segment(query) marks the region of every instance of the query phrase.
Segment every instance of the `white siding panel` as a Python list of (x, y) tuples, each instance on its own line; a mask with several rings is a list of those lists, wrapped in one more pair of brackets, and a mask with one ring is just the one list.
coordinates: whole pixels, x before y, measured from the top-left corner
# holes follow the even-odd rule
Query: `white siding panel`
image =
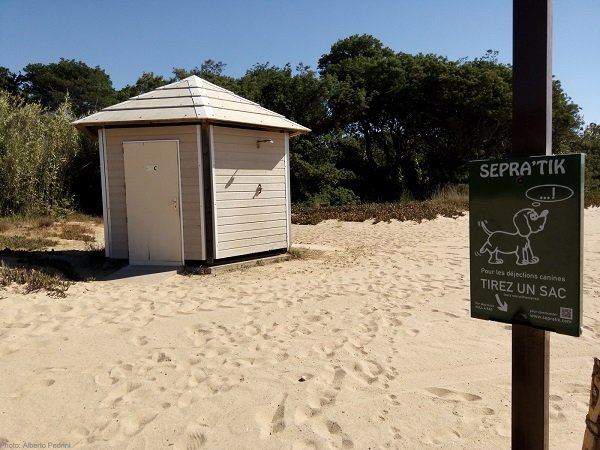
[[(260, 222), (265, 220), (265, 214), (243, 214), (241, 215), (221, 216), (219, 222), (220, 226), (223, 227), (224, 232), (228, 225), (242, 225), (248, 223), (255, 227), (255, 222)], [(276, 220), (286, 220), (287, 218), (286, 214), (281, 212), (277, 212), (268, 214), (269, 221)]]
[(226, 217), (230, 217), (234, 216), (236, 217), (254, 215), (261, 215), (264, 217), (268, 215), (274, 214), (282, 212), (281, 210), (281, 206), (265, 206), (261, 207), (254, 207), (243, 209), (239, 208), (219, 209), (218, 213), (219, 215), (219, 221)]
[(243, 167), (242, 161), (238, 164), (225, 168), (217, 168), (215, 175), (223, 177), (227, 177), (256, 176), (270, 177), (277, 176), (285, 177), (285, 168), (281, 167), (268, 169), (257, 168), (247, 167), (249, 168)]
[(236, 241), (253, 242), (257, 242), (262, 239), (266, 242), (271, 242), (278, 239), (282, 236), (281, 232), (281, 227), (277, 227), (273, 228), (267, 228), (255, 229), (247, 231), (237, 231), (229, 233), (221, 233), (220, 238), (221, 246), (228, 242)]
[(263, 189), (260, 193), (256, 190), (257, 186), (254, 186), (255, 190), (249, 190), (245, 192), (241, 191), (223, 192), (217, 192), (216, 198), (218, 202), (226, 200), (253, 200), (257, 198), (264, 199), (270, 199), (277, 198), (286, 199), (286, 192), (281, 190), (266, 191)]
[(226, 225), (221, 224), (221, 231), (223, 236), (232, 233), (237, 233), (245, 231), (259, 231), (277, 229), (275, 230), (280, 230), (282, 226), (286, 226), (286, 222), (285, 218), (283, 219), (277, 219), (266, 221), (260, 222), (261, 230), (257, 230), (257, 222), (252, 222), (234, 223)]
[[(261, 247), (282, 248), (286, 248), (286, 236), (284, 232), (283, 234), (275, 235), (254, 237), (237, 240), (231, 240), (226, 242), (220, 243), (220, 250), (242, 249), (245, 247)], [(262, 252), (267, 250), (258, 250)]]
[(217, 174), (215, 177), (215, 182), (217, 190), (231, 188), (236, 190), (240, 184), (253, 184), (255, 189), (258, 183), (262, 184), (275, 183), (281, 185), (285, 183), (285, 174), (277, 175), (247, 175), (241, 176), (237, 175), (222, 176)]
[[(251, 192), (255, 190), (257, 186), (257, 183), (237, 183), (227, 186), (222, 183), (217, 185), (217, 194), (228, 192)], [(261, 183), (263, 193), (268, 192), (286, 192), (281, 190), (281, 183)]]
[[(283, 248), (287, 248), (287, 205), (288, 201), (286, 187), (285, 134), (281, 133), (221, 127), (213, 127), (214, 163), (214, 186), (216, 202), (216, 228), (217, 258), (248, 254)], [(274, 143), (262, 142), (257, 145), (257, 141), (270, 139)]]
[[(275, 198), (269, 199), (255, 198), (257, 199), (233, 200), (222, 200), (218, 202), (218, 210), (236, 209), (241, 208), (251, 208), (269, 206), (285, 206), (286, 201), (285, 198)], [(285, 208), (282, 209), (285, 211)]]
[(287, 245), (285, 240), (281, 241), (275, 242), (268, 244), (256, 245), (243, 247), (239, 247), (230, 249), (221, 249), (219, 252), (220, 258), (224, 258), (236, 256), (247, 255), (263, 252), (275, 250), (279, 250), (286, 249)]

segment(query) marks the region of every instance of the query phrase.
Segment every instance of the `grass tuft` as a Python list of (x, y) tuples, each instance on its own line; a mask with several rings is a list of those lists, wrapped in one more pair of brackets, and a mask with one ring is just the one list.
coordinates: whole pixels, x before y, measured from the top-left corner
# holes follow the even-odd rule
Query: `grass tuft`
[(37, 219), (37, 228), (48, 228), (52, 226), (55, 222), (55, 219), (50, 216), (42, 216)]
[(77, 240), (85, 242), (91, 242), (95, 240), (93, 236), (94, 232), (91, 227), (75, 223), (69, 223), (67, 224), (61, 224), (60, 231), (52, 236), (68, 240)]
[(39, 292), (43, 290), (47, 292), (49, 296), (60, 297), (65, 297), (68, 289), (72, 282), (66, 280), (56, 274), (48, 273), (38, 269), (21, 267), (6, 267), (0, 260), (0, 286), (5, 287), (13, 283), (23, 285), (25, 293)]
[(595, 191), (591, 192), (586, 192), (585, 195), (585, 207), (600, 207), (600, 191)]
[(313, 250), (302, 248), (294, 247), (290, 247), (287, 253), (293, 260), (315, 259), (320, 252)]
[(362, 222), (371, 220), (375, 223), (382, 222), (388, 222), (392, 220), (420, 222), (424, 220), (431, 220), (439, 216), (456, 218), (464, 215), (468, 208), (468, 203), (460, 203), (436, 200), (422, 201), (413, 201), (394, 203), (367, 204), (347, 206), (324, 207), (320, 208), (308, 207), (294, 207), (292, 214), (292, 222), (296, 224), (316, 224), (326, 220), (335, 220), (353, 222)]
[(42, 249), (56, 245), (58, 241), (52, 239), (37, 237), (29, 237), (18, 235), (0, 235), (0, 249), (8, 248), (12, 250), (25, 250), (29, 251)]

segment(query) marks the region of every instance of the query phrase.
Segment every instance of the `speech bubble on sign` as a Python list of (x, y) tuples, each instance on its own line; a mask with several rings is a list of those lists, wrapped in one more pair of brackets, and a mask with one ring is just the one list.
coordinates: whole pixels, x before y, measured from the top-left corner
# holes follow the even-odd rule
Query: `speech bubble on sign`
[(566, 200), (570, 198), (574, 195), (574, 190), (566, 186), (551, 184), (546, 184), (532, 187), (527, 190), (525, 196), (531, 200), (537, 202), (557, 202)]

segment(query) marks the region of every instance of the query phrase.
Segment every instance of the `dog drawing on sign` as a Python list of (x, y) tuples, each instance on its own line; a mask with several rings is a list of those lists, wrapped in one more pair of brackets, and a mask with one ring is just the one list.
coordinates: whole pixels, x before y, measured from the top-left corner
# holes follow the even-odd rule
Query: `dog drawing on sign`
[(544, 209), (540, 214), (532, 208), (524, 208), (513, 215), (513, 222), (515, 227), (515, 231), (490, 231), (483, 220), (477, 223), (484, 231), (488, 237), (486, 241), (479, 250), (479, 254), (489, 253), (489, 258), (488, 262), (491, 264), (502, 264), (504, 261), (500, 258), (500, 254), (508, 255), (512, 254), (516, 255), (516, 265), (527, 265), (539, 263), (539, 258), (533, 254), (531, 247), (530, 238), (531, 235), (543, 231), (549, 211)]

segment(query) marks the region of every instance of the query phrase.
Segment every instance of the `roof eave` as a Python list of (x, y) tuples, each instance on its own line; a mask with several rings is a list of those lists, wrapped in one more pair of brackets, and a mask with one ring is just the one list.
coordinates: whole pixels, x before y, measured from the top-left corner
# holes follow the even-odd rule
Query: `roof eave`
[(299, 125), (299, 128), (294, 127), (274, 126), (258, 124), (254, 124), (214, 119), (200, 119), (194, 118), (192, 119), (151, 120), (132, 120), (128, 121), (98, 122), (85, 121), (85, 119), (72, 122), (72, 125), (90, 137), (97, 137), (97, 130), (106, 127), (133, 126), (145, 126), (158, 124), (169, 125), (186, 125), (202, 123), (217, 124), (232, 125), (250, 128), (256, 128), (277, 131), (286, 131), (290, 133), (290, 137), (294, 137), (299, 135), (311, 133), (310, 129)]

